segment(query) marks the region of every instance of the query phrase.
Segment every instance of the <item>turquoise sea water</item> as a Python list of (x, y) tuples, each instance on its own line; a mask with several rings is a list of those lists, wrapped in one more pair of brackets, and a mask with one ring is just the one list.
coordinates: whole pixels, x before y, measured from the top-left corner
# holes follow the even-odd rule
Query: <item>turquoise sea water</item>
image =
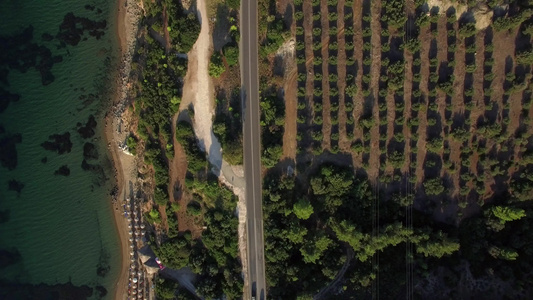
[[(33, 37), (31, 43), (47, 47), (54, 56), (60, 55), (63, 61), (54, 63), (50, 71), (54, 78), (53, 82), (43, 86), (41, 74), (35, 67), (29, 67), (25, 74), (10, 67), (6, 82), (0, 81), (0, 87), (11, 94), (19, 94), (20, 100), (16, 102), (11, 101), (0, 115), (2, 150), (6, 154), (6, 137), (20, 134), (21, 142), (16, 144), (17, 164), (11, 170), (6, 166), (0, 166), (0, 210), (3, 216), (0, 226), (0, 282), (0, 296), (13, 292), (14, 286), (29, 288), (41, 283), (52, 285), (70, 282), (75, 286), (85, 285), (92, 289), (97, 286), (103, 286), (108, 292), (107, 298), (111, 298), (113, 284), (118, 275), (120, 262), (118, 235), (113, 223), (109, 193), (112, 186), (110, 163), (106, 151), (102, 128), (106, 104), (109, 100), (110, 72), (116, 68), (117, 44), (114, 26), (116, 1), (2, 0), (0, 4), (0, 37), (20, 35), (29, 25), (33, 26)], [(61, 45), (61, 39), (56, 37), (64, 18), (69, 12), (92, 21), (107, 21), (105, 28), (100, 30), (105, 34), (98, 39), (89, 34), (92, 29), (84, 30), (78, 45)], [(70, 132), (71, 152), (62, 154), (44, 149), (41, 145), (51, 134), (62, 134)], [(92, 143), (97, 147), (99, 157), (87, 161), (91, 164), (101, 166), (103, 171), (82, 170), (83, 151), (85, 143)], [(77, 131), (78, 123), (85, 125), (90, 115), (94, 115), (98, 124), (93, 137), (83, 138)], [(70, 171), (70, 176), (54, 175), (55, 171), (65, 164)], [(11, 180), (24, 184), (19, 193), (8, 187)], [(22, 46), (17, 51), (22, 56), (27, 55), (28, 47)], [(5, 54), (7, 45), (4, 40), (0, 50)], [(83, 27), (82, 22), (77, 22), (73, 30)], [(91, 299), (97, 299), (99, 293), (94, 290)], [(36, 55), (37, 64), (43, 60), (43, 56)], [(7, 68), (5, 63), (0, 67), (0, 71)], [(97, 274), (99, 266), (103, 274)], [(14, 55), (11, 60), (19, 58)]]

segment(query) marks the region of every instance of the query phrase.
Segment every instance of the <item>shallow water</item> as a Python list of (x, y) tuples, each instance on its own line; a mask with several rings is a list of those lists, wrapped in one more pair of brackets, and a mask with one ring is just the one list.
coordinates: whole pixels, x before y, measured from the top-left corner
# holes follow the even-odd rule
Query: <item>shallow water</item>
[[(0, 166), (0, 211), (8, 212), (8, 220), (0, 224), (0, 250), (19, 251), (20, 261), (12, 259), (8, 263), (16, 262), (0, 269), (0, 281), (36, 284), (42, 283), (51, 284), (71, 282), (74, 286), (86, 285), (92, 288), (99, 285), (107, 289), (109, 299), (112, 291), (112, 286), (119, 273), (119, 250), (118, 235), (114, 227), (109, 194), (112, 182), (108, 178), (112, 177), (102, 129), (104, 108), (109, 99), (109, 73), (115, 68), (117, 53), (116, 36), (113, 24), (115, 1), (4, 0), (0, 2), (0, 36), (19, 34), (30, 25), (34, 27), (32, 43), (46, 46), (54, 56), (62, 55), (62, 62), (54, 63), (51, 72), (56, 80), (45, 86), (42, 82), (41, 74), (33, 67), (24, 73), (9, 68), (8, 84), (0, 82), (0, 87), (11, 93), (20, 95), (19, 102), (10, 102), (4, 112), (0, 113), (0, 123), (5, 131), (0, 137), (21, 133), (22, 142), (16, 144), (17, 164), (13, 170)], [(95, 21), (107, 20), (105, 34), (98, 40), (86, 31), (77, 45), (60, 46), (59, 38), (44, 42), (42, 33), (56, 35), (65, 15), (70, 12)], [(43, 149), (41, 145), (51, 134), (62, 134), (69, 131), (72, 144), (70, 153), (61, 154)], [(102, 166), (104, 173), (82, 170), (83, 147), (88, 141), (98, 147), (99, 158), (88, 162)], [(77, 123), (85, 124), (92, 113), (98, 123), (95, 135), (84, 140), (77, 131)], [(19, 193), (8, 189), (9, 181), (14, 179), (25, 185)], [(64, 164), (70, 169), (70, 176), (53, 175)], [(105, 276), (98, 276), (97, 269), (98, 264), (111, 267)], [(86, 3), (95, 6), (94, 10), (85, 8)], [(6, 51), (5, 43), (0, 45), (0, 51)], [(0, 289), (0, 296), (5, 288), (4, 284)], [(46, 163), (41, 162), (46, 156)], [(98, 298), (95, 293), (91, 298)], [(27, 51), (21, 47), (20, 52)]]

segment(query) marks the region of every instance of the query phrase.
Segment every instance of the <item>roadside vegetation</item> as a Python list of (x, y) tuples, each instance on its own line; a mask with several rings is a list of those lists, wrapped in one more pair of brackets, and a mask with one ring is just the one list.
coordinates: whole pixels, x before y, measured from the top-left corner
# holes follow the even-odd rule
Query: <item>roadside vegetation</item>
[(215, 87), (215, 100), (216, 98), (215, 119), (213, 125), (213, 132), (221, 144), (223, 151), (223, 157), (230, 165), (241, 165), (243, 161), (242, 126), (241, 103), (241, 84), (239, 58), (239, 42), (240, 38), (239, 17), (240, 0), (231, 0), (216, 4), (216, 21), (213, 25), (214, 52), (212, 55), (209, 66), (209, 73), (213, 80)]
[[(456, 9), (439, 10), (425, 5), (425, 1), (373, 0), (290, 1), (287, 5), (265, 0), (259, 1), (260, 19), (261, 96), (264, 180), (265, 257), (269, 296), (282, 299), (311, 298), (319, 293), (324, 297), (333, 293), (358, 298), (370, 297), (379, 291), (381, 297), (396, 298), (408, 292), (424, 298), (434, 295), (459, 299), (465, 294), (515, 297), (532, 291), (526, 283), (533, 279), (527, 270), (531, 264), (530, 222), (533, 181), (532, 97), (531, 3), (512, 1), (502, 9), (503, 1), (456, 1), (467, 9), (466, 15), (456, 15)], [(295, 46), (297, 110), (289, 116), (274, 68), (276, 55), (283, 43), (292, 38)], [(287, 170), (287, 160), (280, 161), (287, 134), (296, 141), (295, 170)], [(481, 26), (476, 20), (480, 8), (495, 12), (490, 23)], [(499, 291), (491, 288), (503, 282), (513, 287)], [(296, 122), (296, 132), (287, 132), (287, 122)], [(461, 291), (467, 280), (475, 286)]]
[[(135, 100), (132, 110), (136, 118), (136, 133), (127, 139), (128, 148), (143, 160), (146, 167), (139, 173), (143, 182), (142, 196), (147, 198), (145, 220), (153, 226), (149, 232), (151, 247), (166, 267), (173, 269), (190, 268), (196, 275), (194, 282), (197, 294), (206, 299), (226, 298), (237, 299), (241, 297), (243, 289), (241, 264), (238, 252), (237, 218), (235, 214), (237, 198), (230, 190), (220, 184), (212, 173), (204, 151), (199, 147), (192, 124), (195, 117), (191, 107), (180, 115), (178, 124), (174, 123), (180, 107), (188, 61), (183, 55), (191, 50), (199, 35), (200, 27), (195, 6), (184, 9), (179, 0), (144, 1), (145, 16), (142, 21), (141, 36), (138, 42), (133, 65), (133, 73), (137, 83), (135, 87)], [(156, 283), (156, 297), (163, 299), (196, 299), (191, 293), (168, 278), (157, 278)], [(233, 68), (238, 61), (237, 36), (233, 43), (225, 48), (225, 59)], [(187, 168), (182, 179), (170, 173), (181, 160)], [(239, 124), (230, 124), (229, 132), (234, 129)], [(233, 155), (238, 159), (239, 154), (235, 150)]]

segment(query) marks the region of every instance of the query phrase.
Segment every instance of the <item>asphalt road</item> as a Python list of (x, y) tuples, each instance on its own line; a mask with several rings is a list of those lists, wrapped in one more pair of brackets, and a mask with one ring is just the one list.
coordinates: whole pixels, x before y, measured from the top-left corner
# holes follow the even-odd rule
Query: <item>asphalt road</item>
[(247, 222), (246, 226), (247, 234), (249, 271), (248, 275), (250, 286), (244, 299), (266, 299), (266, 287), (265, 274), (262, 206), (261, 151), (260, 118), (259, 93), (258, 66), (258, 17), (257, 0), (241, 1), (241, 64), (243, 107), (243, 134), (244, 156), (245, 194), (247, 206)]

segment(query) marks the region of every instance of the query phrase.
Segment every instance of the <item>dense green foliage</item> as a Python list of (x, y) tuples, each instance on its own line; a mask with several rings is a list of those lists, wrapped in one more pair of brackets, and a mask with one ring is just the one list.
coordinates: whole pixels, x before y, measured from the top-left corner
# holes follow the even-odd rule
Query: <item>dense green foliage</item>
[(192, 12), (185, 14), (180, 2), (176, 0), (165, 0), (166, 10), (168, 18), (169, 35), (170, 35), (172, 44), (178, 52), (183, 53), (189, 52), (196, 41), (200, 32), (200, 23), (195, 13)]
[(275, 17), (277, 18), (271, 18), (268, 23), (268, 27), (266, 37), (262, 44), (259, 50), (262, 57), (266, 57), (268, 55), (277, 51), (283, 43), (289, 36), (289, 32), (285, 25), (283, 18)]
[(263, 149), (261, 158), (263, 165), (269, 168), (274, 166), (278, 162), (281, 157), (282, 151), (283, 129), (285, 117), (285, 109), (284, 102), (278, 97), (276, 88), (274, 87), (266, 88), (264, 85), (261, 89), (260, 99), (261, 115), (262, 139), (262, 147)]
[(194, 200), (187, 205), (187, 212), (196, 218), (203, 219), (207, 228), (202, 233), (202, 238), (192, 239), (189, 233), (183, 233), (176, 237), (168, 239), (153, 249), (166, 266), (175, 269), (190, 267), (192, 271), (198, 275), (196, 286), (198, 294), (207, 299), (221, 298), (223, 294), (228, 299), (239, 299), (242, 295), (243, 284), (241, 274), (241, 266), (238, 254), (238, 236), (237, 232), (238, 220), (234, 214), (236, 207), (237, 197), (228, 189), (220, 184), (217, 178), (207, 170), (207, 162), (204, 153), (197, 144), (194, 131), (188, 122), (180, 121), (177, 126), (176, 137), (186, 151), (188, 164), (188, 172), (186, 180), (186, 191), (193, 195)]
[(210, 60), (208, 69), (209, 75), (216, 78), (221, 77), (219, 76), (226, 71), (222, 58), (222, 55), (218, 52), (214, 52), (212, 55)]
[(239, 165), (243, 163), (242, 127), (241, 108), (241, 96), (240, 89), (236, 89), (229, 95), (224, 98), (216, 100), (216, 114), (213, 126), (213, 132), (220, 142), (223, 150), (223, 158), (229, 163), (233, 165)]
[[(405, 242), (414, 243), (418, 258), (431, 257), (437, 258), (456, 253), (460, 247), (457, 242), (439, 229), (420, 225), (414, 228), (409, 228), (404, 225), (405, 218), (398, 214), (400, 202), (379, 200), (365, 180), (356, 178), (349, 169), (325, 164), (310, 178), (309, 182), (301, 182), (296, 178), (274, 173), (267, 175), (264, 184), (264, 208), (267, 272), (268, 282), (271, 286), (270, 295), (275, 298), (292, 299), (300, 296), (313, 294), (334, 278), (337, 272), (352, 253), (358, 261), (349, 268), (345, 277), (351, 282), (350, 289), (361, 292), (366, 290), (374, 277), (376, 270), (372, 269), (371, 259), (377, 252), (390, 253), (405, 248)], [(376, 213), (377, 205), (381, 212), (379, 216), (379, 227), (372, 226), (372, 215)], [(400, 273), (404, 270), (389, 270)], [(387, 265), (383, 268), (393, 268)]]
[(197, 140), (192, 127), (191, 124), (185, 121), (181, 121), (177, 123), (176, 133), (176, 137), (178, 141), (184, 149), (187, 155), (188, 171), (194, 174), (200, 171), (205, 171), (208, 164), (206, 156), (204, 152), (199, 148), (197, 144)]
[(388, 0), (383, 2), (384, 7), (385, 11), (381, 19), (383, 22), (387, 22), (389, 26), (396, 28), (402, 28), (407, 20), (407, 17), (404, 11), (405, 4), (405, 0)]

